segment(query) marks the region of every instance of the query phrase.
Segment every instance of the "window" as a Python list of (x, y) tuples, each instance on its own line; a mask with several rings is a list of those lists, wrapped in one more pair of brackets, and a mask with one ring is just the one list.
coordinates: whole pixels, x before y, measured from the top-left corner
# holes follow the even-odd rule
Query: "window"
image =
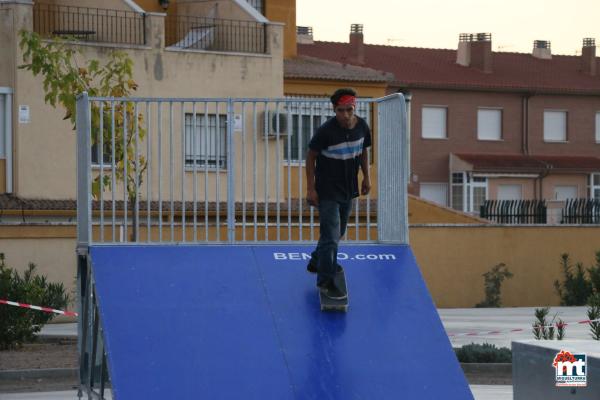
[(563, 142), (567, 141), (567, 111), (544, 111), (544, 141), (549, 142)]
[(578, 197), (578, 193), (577, 186), (565, 185), (557, 185), (554, 189), (554, 194), (555, 200), (564, 201), (568, 199), (573, 199)]
[(219, 115), (218, 117), (214, 114), (205, 115), (201, 114), (196, 114), (195, 129), (194, 128), (194, 118), (193, 114), (185, 114), (185, 160), (186, 166), (195, 166), (217, 168), (225, 168), (227, 159), (227, 145), (226, 141), (227, 123), (227, 117), (224, 115)]
[(590, 177), (590, 198), (596, 199), (600, 200), (600, 173), (592, 173)]
[(252, 6), (259, 12), (262, 14), (263, 14), (264, 7), (263, 4), (264, 0), (248, 0), (248, 3)]
[(426, 200), (445, 206), (447, 205), (447, 193), (448, 185), (443, 183), (421, 183), (420, 188), (420, 197)]
[(430, 139), (442, 139), (447, 137), (446, 121), (447, 121), (447, 107), (422, 107), (422, 137)]
[(600, 143), (600, 112), (597, 112), (595, 118), (595, 134), (596, 142), (599, 143)]
[(295, 162), (302, 162), (305, 160), (309, 142), (316, 130), (321, 124), (321, 116), (312, 115), (312, 127), (311, 124), (311, 115), (291, 115), (292, 125), (292, 133), (291, 135), (288, 150), (288, 144), (287, 137), (283, 137), (284, 160)]
[(502, 140), (502, 110), (496, 109), (478, 109), (477, 131), (478, 139), (481, 140)]
[(483, 177), (473, 177), (468, 173), (452, 173), (452, 208), (461, 211), (475, 213), (479, 213), (480, 208), (484, 203), (488, 196), (488, 191), (487, 178)]
[(522, 185), (518, 184), (502, 184), (498, 186), (497, 200), (522, 200)]

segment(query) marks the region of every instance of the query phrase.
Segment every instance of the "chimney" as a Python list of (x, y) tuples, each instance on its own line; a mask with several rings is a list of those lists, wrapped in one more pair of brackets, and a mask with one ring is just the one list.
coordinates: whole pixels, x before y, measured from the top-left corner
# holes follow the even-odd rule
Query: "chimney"
[(492, 67), (491, 33), (464, 34), (464, 33), (459, 35), (459, 42), (456, 61), (459, 65), (468, 66), (481, 70), (486, 73), (492, 73)]
[(353, 64), (364, 65), (365, 63), (364, 49), (363, 32), (363, 24), (352, 24), (350, 34), (350, 46), (349, 63)]
[(302, 26), (297, 26), (297, 43), (300, 44), (313, 44), (313, 31), (312, 27)]
[(582, 71), (586, 74), (592, 76), (596, 76), (597, 70), (596, 49), (595, 42), (595, 38), (584, 38), (583, 41), (581, 61), (582, 63)]
[(551, 42), (543, 40), (535, 40), (532, 53), (533, 57), (541, 59), (548, 59), (548, 60), (552, 59), (551, 48)]

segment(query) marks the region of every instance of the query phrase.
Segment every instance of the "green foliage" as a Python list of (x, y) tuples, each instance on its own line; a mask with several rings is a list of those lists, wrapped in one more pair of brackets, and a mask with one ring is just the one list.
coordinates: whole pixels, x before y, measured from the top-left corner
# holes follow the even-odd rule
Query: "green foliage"
[(502, 283), (505, 279), (509, 279), (513, 277), (513, 275), (508, 269), (504, 263), (499, 263), (489, 271), (483, 274), (484, 279), (485, 299), (483, 302), (476, 304), (476, 307), (501, 307), (501, 287)]
[(595, 321), (596, 320), (600, 319), (600, 292), (598, 292), (588, 298), (588, 303), (587, 316), (590, 321), (594, 321), (590, 323), (590, 327), (591, 335), (594, 340), (600, 340), (600, 321)]
[(557, 340), (563, 340), (566, 333), (566, 324), (560, 317), (557, 321), (557, 314), (555, 314), (552, 320), (548, 321), (546, 317), (547, 317), (550, 311), (549, 307), (535, 308), (535, 316), (536, 320), (532, 325), (532, 331), (535, 339), (540, 340), (553, 340), (555, 336)]
[[(80, 66), (77, 60), (82, 58), (81, 54), (62, 40), (45, 41), (35, 32), (21, 31), (20, 47), (24, 50), (23, 57), (25, 63), (18, 68), (31, 71), (34, 76), (42, 75), (46, 103), (54, 107), (61, 106), (65, 111), (65, 116), (75, 128), (76, 106), (76, 96), (86, 91), (90, 96), (111, 97), (127, 97), (139, 87), (132, 78), (133, 62), (125, 52), (115, 51), (108, 53), (106, 63), (102, 64), (97, 60), (89, 60)], [(114, 155), (116, 167), (116, 180), (122, 182), (126, 180), (130, 200), (134, 202), (137, 196), (136, 181), (141, 185), (147, 165), (145, 157), (138, 155), (138, 164), (136, 167), (135, 132), (141, 142), (147, 133), (143, 127), (143, 115), (137, 112), (133, 103), (116, 102), (114, 109), (114, 122), (115, 144), (113, 149), (111, 142), (112, 133), (111, 124), (112, 116), (111, 102), (91, 102), (92, 144), (99, 144), (101, 136), (105, 154)], [(111, 177), (107, 175), (101, 180), (97, 176), (92, 184), (92, 194), (98, 199), (100, 191), (110, 188)], [(99, 131), (101, 118), (103, 123), (102, 132)], [(123, 172), (127, 162), (127, 177)]]
[(494, 345), (486, 343), (482, 344), (476, 344), (472, 343), (472, 344), (462, 346), (462, 347), (454, 350), (459, 361), (459, 362), (466, 363), (512, 363), (512, 355), (511, 350), (505, 347), (498, 348)]
[[(587, 300), (592, 293), (594, 288), (592, 281), (588, 280), (586, 276), (586, 271), (582, 263), (577, 263), (573, 269), (569, 255), (565, 253), (561, 255), (561, 267), (564, 278), (562, 283), (557, 280), (554, 283), (555, 290), (561, 299), (561, 305), (566, 306), (580, 306), (585, 305)], [(593, 279), (597, 279), (597, 274), (600, 274), (600, 267), (592, 268), (588, 270)]]
[[(16, 271), (5, 264), (4, 254), (0, 253), (0, 292), (3, 298), (13, 301), (59, 309), (64, 309), (69, 302), (69, 297), (66, 293), (62, 283), (49, 283), (45, 276), (38, 275), (34, 272), (36, 267), (32, 262), (22, 276)], [(24, 343), (35, 340), (35, 333), (39, 332), (42, 326), (53, 318), (54, 314), (5, 305), (0, 305), (0, 349), (6, 349), (20, 346)]]
[(595, 293), (600, 293), (600, 250), (598, 250), (595, 255), (595, 265), (594, 265), (587, 270), (590, 278), (590, 281)]

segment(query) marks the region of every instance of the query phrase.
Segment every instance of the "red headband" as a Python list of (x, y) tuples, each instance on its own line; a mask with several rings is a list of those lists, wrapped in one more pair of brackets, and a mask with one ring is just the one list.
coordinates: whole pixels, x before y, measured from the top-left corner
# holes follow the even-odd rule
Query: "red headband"
[(337, 103), (337, 105), (350, 105), (355, 106), (356, 102), (356, 97), (351, 95), (344, 95), (340, 97)]

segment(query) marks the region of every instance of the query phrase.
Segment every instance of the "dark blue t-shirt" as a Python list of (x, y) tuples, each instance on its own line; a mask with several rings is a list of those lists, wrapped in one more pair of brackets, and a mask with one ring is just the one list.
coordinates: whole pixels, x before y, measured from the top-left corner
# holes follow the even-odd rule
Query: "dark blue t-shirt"
[(340, 201), (347, 201), (359, 195), (357, 174), (360, 167), (363, 149), (371, 146), (371, 136), (368, 124), (361, 118), (357, 116), (357, 122), (354, 128), (350, 129), (341, 126), (335, 117), (331, 118), (319, 127), (308, 145), (310, 149), (319, 153), (316, 162), (316, 177), (315, 188), (320, 199), (326, 199)]

